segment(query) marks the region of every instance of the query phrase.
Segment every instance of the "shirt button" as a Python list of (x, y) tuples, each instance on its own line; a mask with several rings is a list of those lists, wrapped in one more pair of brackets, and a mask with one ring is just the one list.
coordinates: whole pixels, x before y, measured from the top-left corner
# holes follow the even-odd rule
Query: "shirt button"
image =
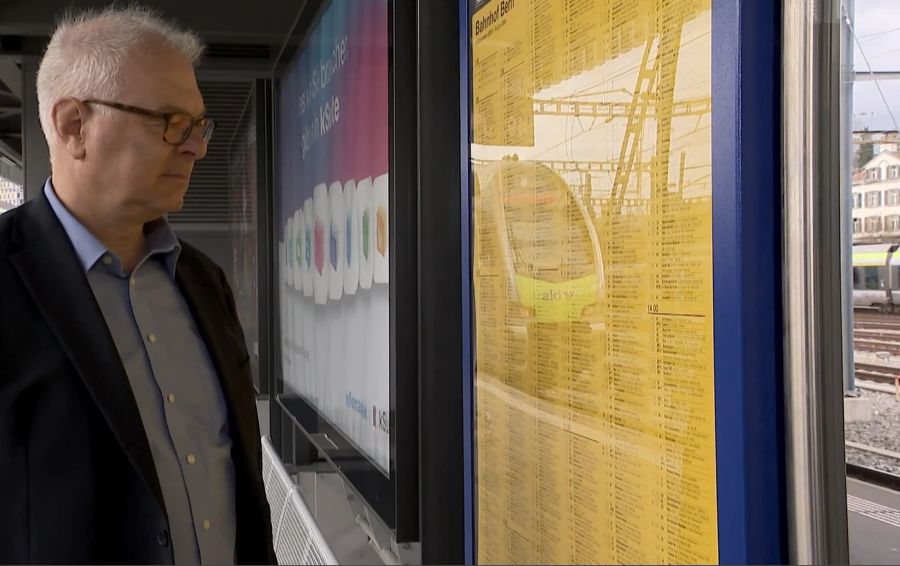
[(160, 546), (168, 546), (169, 540), (169, 536), (167, 530), (160, 530), (157, 535), (157, 541)]
[(157, 339), (157, 338), (154, 333), (153, 335), (151, 332), (148, 337), (148, 341), (152, 344), (156, 343)]
[(112, 258), (108, 255), (104, 255), (102, 258), (102, 262), (106, 265), (108, 266), (112, 264)]
[(192, 465), (196, 463), (196, 458), (194, 454), (188, 454), (186, 458), (188, 464)]
[(211, 526), (211, 524), (209, 520), (204, 520), (202, 524), (204, 530), (209, 530)]
[(167, 395), (167, 399), (169, 403), (174, 403), (175, 401), (175, 396), (172, 392)]

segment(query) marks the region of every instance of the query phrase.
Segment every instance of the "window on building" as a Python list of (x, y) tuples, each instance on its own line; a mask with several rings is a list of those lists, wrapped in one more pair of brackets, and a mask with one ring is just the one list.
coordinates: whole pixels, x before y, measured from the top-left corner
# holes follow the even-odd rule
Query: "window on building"
[(853, 218), (853, 234), (858, 234), (862, 232), (862, 223), (860, 218)]
[(897, 179), (900, 175), (900, 166), (890, 166), (888, 169), (888, 178), (891, 179)]
[(881, 206), (881, 191), (870, 191), (866, 193), (866, 208), (876, 208)]
[(853, 196), (853, 205), (852, 205), (854, 209), (857, 209), (862, 207), (862, 194), (860, 193), (854, 193)]
[(877, 233), (882, 231), (882, 218), (879, 216), (870, 216), (865, 219), (865, 233)]
[(0, 213), (20, 205), (24, 203), (24, 194), (23, 187), (19, 184), (12, 181), (0, 175)]
[(885, 227), (887, 231), (894, 232), (900, 231), (900, 215), (889, 215), (885, 217)]
[(900, 189), (893, 189), (885, 191), (885, 202), (886, 206), (896, 206), (900, 205)]

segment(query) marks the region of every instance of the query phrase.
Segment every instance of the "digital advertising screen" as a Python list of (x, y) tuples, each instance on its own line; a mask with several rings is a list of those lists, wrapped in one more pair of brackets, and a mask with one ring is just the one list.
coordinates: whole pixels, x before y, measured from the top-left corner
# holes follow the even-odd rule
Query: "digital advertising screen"
[(358, 448), (385, 476), (390, 474), (390, 418), (389, 177), (388, 0), (334, 0), (328, 4), (283, 77), (279, 86), (276, 117), (278, 153), (276, 222), (280, 268), (280, 316), (282, 377), (288, 394), (299, 395)]

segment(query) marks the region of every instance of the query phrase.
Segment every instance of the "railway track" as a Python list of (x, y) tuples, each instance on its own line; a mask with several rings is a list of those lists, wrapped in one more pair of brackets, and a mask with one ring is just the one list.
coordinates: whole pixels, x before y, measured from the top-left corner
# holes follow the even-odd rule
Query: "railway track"
[(896, 384), (900, 378), (900, 367), (886, 366), (888, 365), (855, 362), (855, 375), (857, 379), (864, 379), (881, 383)]
[(886, 352), (891, 355), (900, 355), (900, 341), (892, 341), (881, 338), (862, 338), (854, 337), (854, 348), (856, 351), (873, 352)]
[[(892, 356), (900, 356), (900, 315), (880, 313), (864, 310), (854, 310), (853, 343), (855, 351), (883, 354), (885, 358)], [(874, 363), (870, 356), (868, 360), (855, 362), (855, 374), (857, 378), (882, 383), (897, 385), (900, 378), (900, 367), (878, 363)]]
[[(900, 367), (878, 363), (880, 355), (872, 357), (872, 353), (886, 353), (885, 357), (900, 356), (900, 315), (880, 313), (866, 310), (854, 310), (853, 343), (855, 352), (868, 352), (862, 362), (855, 361), (855, 376), (859, 380), (888, 384), (889, 387), (874, 385), (867, 386), (888, 393), (893, 390), (894, 394), (900, 395)], [(846, 467), (848, 476), (894, 490), (900, 491), (900, 475), (858, 464), (847, 462)], [(890, 460), (900, 461), (900, 454), (880, 448), (852, 442), (846, 442), (847, 449), (867, 453)]]
[(895, 318), (900, 319), (900, 314), (886, 313), (882, 313), (875, 309), (867, 308), (854, 308), (854, 316), (855, 320), (872, 320), (888, 318)]
[(900, 328), (896, 329), (892, 328), (884, 328), (867, 326), (854, 326), (854, 337), (873, 338), (883, 338), (898, 341), (900, 341)]
[(885, 330), (894, 330), (900, 332), (900, 314), (890, 314), (866, 312), (857, 311), (854, 312), (853, 322), (855, 330), (874, 330), (878, 329)]
[(869, 483), (897, 491), (900, 491), (900, 476), (895, 475), (888, 472), (865, 466), (850, 463), (846, 463), (846, 470), (847, 476)]
[[(846, 467), (848, 476), (864, 481), (894, 490), (900, 491), (900, 475), (877, 469), (847, 462)], [(869, 453), (896, 460), (900, 460), (900, 453), (895, 452), (854, 442), (848, 441), (845, 443), (847, 448)]]
[(854, 336), (860, 338), (881, 338), (893, 340), (897, 340), (900, 339), (900, 330), (876, 328), (868, 328), (866, 327), (862, 328), (856, 327), (854, 330)]
[(870, 324), (864, 324), (862, 325), (854, 325), (854, 335), (875, 336), (887, 336), (896, 338), (900, 336), (900, 327)]

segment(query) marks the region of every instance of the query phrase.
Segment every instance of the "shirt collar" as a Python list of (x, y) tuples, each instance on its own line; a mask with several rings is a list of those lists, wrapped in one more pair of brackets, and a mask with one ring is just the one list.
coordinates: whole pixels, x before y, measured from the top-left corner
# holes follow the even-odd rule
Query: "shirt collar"
[[(55, 192), (49, 177), (44, 186), (44, 193), (70, 240), (85, 272), (89, 271), (100, 258), (109, 252), (108, 248), (93, 235), (71, 213), (59, 199)], [(181, 245), (165, 218), (162, 217), (146, 224), (144, 228), (148, 253), (137, 265), (141, 264), (148, 258), (159, 254), (169, 276), (174, 280), (177, 261), (181, 250)]]
[(170, 225), (164, 217), (161, 217), (144, 225), (145, 236), (148, 250), (148, 257), (159, 255), (163, 263), (170, 278), (174, 281), (177, 262), (180, 254), (182, 247)]

